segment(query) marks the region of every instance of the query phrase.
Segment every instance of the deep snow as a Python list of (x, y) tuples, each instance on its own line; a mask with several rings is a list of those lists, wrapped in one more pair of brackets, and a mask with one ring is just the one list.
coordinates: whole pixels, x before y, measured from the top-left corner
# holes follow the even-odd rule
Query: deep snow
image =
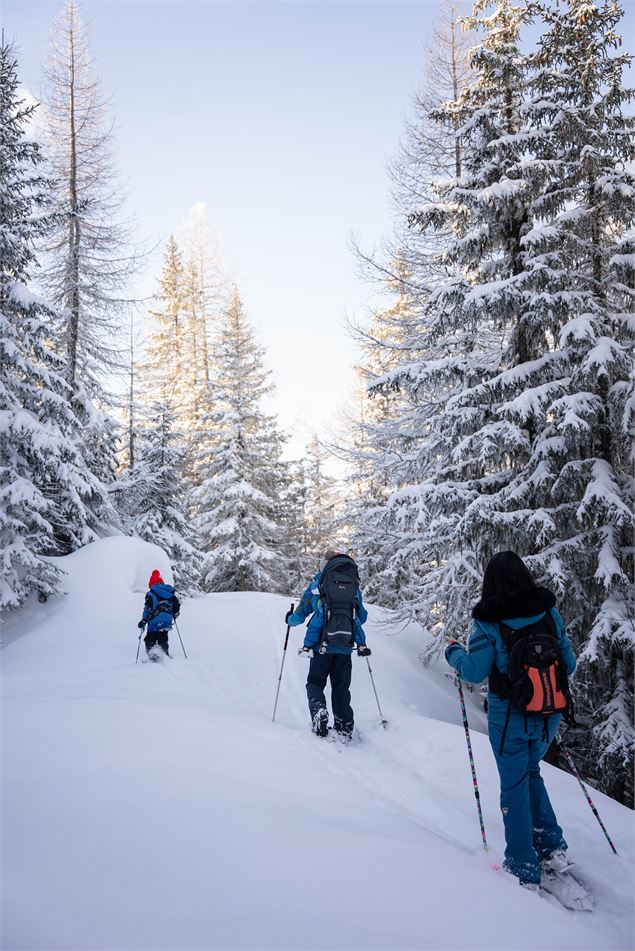
[(63, 559), (68, 594), (42, 605), (35, 600), (3, 625), (2, 676), (2, 949), (403, 949), (630, 948), (633, 944), (633, 827), (631, 811), (596, 792), (592, 795), (621, 855), (613, 856), (574, 778), (544, 764), (544, 776), (575, 860), (597, 897), (593, 914), (572, 913), (524, 890), (499, 870), (503, 848), (497, 776), (481, 712), (469, 698), (472, 737), (490, 850), (483, 852), (455, 686), (444, 663), (425, 671), (417, 660), (424, 643), (414, 629), (390, 637), (379, 627), (380, 612), (371, 607), (366, 632), (373, 654), (371, 661), (388, 730), (381, 729), (365, 661), (354, 656), (353, 705), (362, 739), (346, 748), (310, 735), (304, 688), (307, 661), (297, 655), (302, 630), (292, 630), (275, 726), (271, 721), (289, 599), (267, 594), (216, 594), (185, 601), (179, 623), (189, 660), (185, 660), (175, 633), (171, 638), (172, 662), (134, 665), (139, 621), (149, 571), (156, 566), (171, 577), (164, 553), (130, 538), (108, 538)]

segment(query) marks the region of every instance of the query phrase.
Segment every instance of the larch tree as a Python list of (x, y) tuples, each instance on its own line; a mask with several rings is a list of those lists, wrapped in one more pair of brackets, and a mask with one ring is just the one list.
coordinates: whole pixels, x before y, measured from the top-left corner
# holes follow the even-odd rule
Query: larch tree
[(106, 376), (121, 367), (121, 331), (127, 303), (125, 288), (139, 265), (131, 244), (130, 228), (123, 216), (124, 195), (118, 180), (114, 161), (112, 127), (77, 4), (72, 0), (65, 0), (52, 31), (50, 52), (45, 74), (43, 105), (46, 127), (46, 152), (52, 186), (51, 199), (55, 225), (45, 241), (43, 277), (47, 294), (63, 317), (56, 331), (66, 364), (66, 378), (74, 391), (81, 385), (91, 397), (103, 395)]

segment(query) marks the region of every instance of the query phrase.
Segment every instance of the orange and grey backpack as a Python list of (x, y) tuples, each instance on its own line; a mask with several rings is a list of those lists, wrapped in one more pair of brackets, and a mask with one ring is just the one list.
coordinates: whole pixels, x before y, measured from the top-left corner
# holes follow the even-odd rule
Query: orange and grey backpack
[(565, 664), (560, 652), (558, 634), (552, 613), (548, 610), (535, 622), (518, 629), (513, 628), (501, 621), (499, 627), (503, 644), (509, 655), (507, 673), (503, 673), (494, 666), (489, 679), (489, 688), (504, 700), (508, 700), (508, 708), (500, 746), (500, 755), (504, 754), (503, 747), (512, 708), (526, 716), (539, 716), (545, 719), (544, 733), (546, 738), (547, 717), (560, 712), (569, 723), (574, 723), (573, 706)]

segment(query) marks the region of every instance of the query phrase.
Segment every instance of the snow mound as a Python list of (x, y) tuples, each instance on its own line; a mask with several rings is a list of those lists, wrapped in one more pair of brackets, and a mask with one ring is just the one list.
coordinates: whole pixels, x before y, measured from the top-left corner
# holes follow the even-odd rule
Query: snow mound
[(69, 592), (77, 593), (81, 591), (94, 594), (103, 590), (104, 585), (137, 593), (145, 593), (148, 589), (148, 581), (153, 570), (158, 569), (166, 583), (173, 584), (173, 574), (168, 557), (161, 548), (137, 538), (117, 535), (105, 538), (83, 548), (64, 559), (59, 559), (69, 574)]
[(155, 567), (172, 580), (164, 553), (133, 538), (104, 538), (61, 561), (67, 573), (67, 596), (31, 604), (8, 620), (2, 657), (3, 863), (2, 948), (7, 949), (204, 949), (629, 948), (632, 941), (633, 813), (598, 793), (592, 795), (621, 855), (614, 858), (574, 778), (544, 765), (548, 788), (580, 872), (596, 896), (595, 912), (577, 915), (524, 890), (499, 870), (504, 846), (498, 802), (498, 781), (482, 714), (468, 695), (473, 744), (490, 851), (483, 853), (455, 685), (444, 664), (424, 671), (418, 659), (424, 644), (414, 628), (391, 637), (379, 626), (380, 611), (371, 608), (367, 631), (374, 675), (388, 729), (382, 731), (366, 663), (354, 656), (352, 696), (360, 737), (348, 747), (310, 735), (304, 685), (308, 662), (297, 654), (302, 630), (291, 631), (275, 725), (271, 719), (285, 636), (284, 615), (292, 598), (257, 593), (217, 594), (186, 600), (179, 623), (188, 660), (175, 633), (170, 636), (171, 659), (163, 664), (135, 663), (139, 621), (149, 572)]

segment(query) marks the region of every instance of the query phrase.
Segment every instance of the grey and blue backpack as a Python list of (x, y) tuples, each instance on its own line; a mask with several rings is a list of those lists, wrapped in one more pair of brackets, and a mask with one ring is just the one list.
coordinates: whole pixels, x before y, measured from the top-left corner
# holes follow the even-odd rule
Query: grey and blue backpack
[(329, 560), (322, 572), (319, 584), (319, 591), (324, 613), (324, 625), (320, 642), (320, 653), (326, 652), (328, 646), (339, 646), (352, 647), (354, 643), (354, 614), (360, 585), (357, 565), (351, 557), (346, 555), (337, 555)]

